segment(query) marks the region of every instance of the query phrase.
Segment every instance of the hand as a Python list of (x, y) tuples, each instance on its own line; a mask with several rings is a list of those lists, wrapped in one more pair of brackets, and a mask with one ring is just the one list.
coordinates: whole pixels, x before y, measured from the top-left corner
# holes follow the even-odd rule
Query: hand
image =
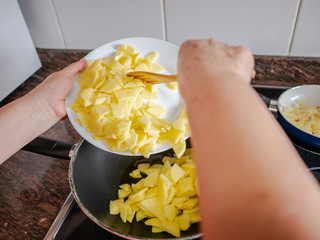
[(33, 139), (38, 136), (51, 127), (58, 121), (66, 115), (66, 109), (64, 100), (71, 88), (75, 75), (86, 67), (86, 60), (83, 59), (72, 64), (60, 71), (52, 74), (42, 83), (32, 91), (26, 95), (8, 104), (0, 109), (0, 131), (4, 137), (0, 143), (0, 164), (7, 159), (18, 150)]
[(49, 107), (58, 119), (60, 119), (66, 116), (65, 99), (72, 86), (73, 80), (76, 74), (84, 69), (86, 65), (86, 59), (82, 59), (70, 65), (60, 71), (53, 73), (47, 77), (48, 78), (30, 93), (35, 95), (39, 101), (41, 101)]
[(248, 48), (244, 46), (235, 47), (225, 43), (212, 39), (207, 40), (189, 40), (183, 43), (180, 49), (178, 63), (178, 68), (179, 82), (182, 86), (187, 85), (197, 84), (197, 82), (201, 82), (201, 76), (206, 76), (213, 80), (215, 76), (221, 76), (231, 74), (235, 74), (246, 82), (250, 83), (254, 62), (253, 56)]
[[(211, 39), (209, 40), (187, 41), (180, 47), (178, 66), (179, 88), (184, 97), (187, 106), (188, 118), (192, 132), (192, 145), (197, 167), (199, 187), (201, 194), (200, 200), (201, 210), (202, 228), (205, 238), (212, 239), (317, 239), (320, 231), (317, 224), (320, 220), (320, 201), (319, 186), (307, 171), (306, 167), (285, 133), (254, 90), (249, 84), (253, 65), (253, 57), (247, 47), (234, 47)], [(282, 169), (286, 169), (284, 175)]]

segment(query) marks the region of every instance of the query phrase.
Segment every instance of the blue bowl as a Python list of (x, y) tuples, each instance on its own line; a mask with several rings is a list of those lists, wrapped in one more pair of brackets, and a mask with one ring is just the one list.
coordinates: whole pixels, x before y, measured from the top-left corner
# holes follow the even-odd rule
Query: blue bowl
[(320, 137), (318, 137), (302, 130), (292, 124), (286, 119), (282, 113), (282, 109), (286, 107), (291, 107), (298, 101), (305, 103), (308, 106), (317, 107), (315, 106), (320, 106), (320, 85), (304, 85), (300, 86), (294, 87), (287, 90), (281, 94), (278, 100), (278, 119), (280, 123), (286, 132), (293, 137), (309, 145), (316, 147), (320, 149)]

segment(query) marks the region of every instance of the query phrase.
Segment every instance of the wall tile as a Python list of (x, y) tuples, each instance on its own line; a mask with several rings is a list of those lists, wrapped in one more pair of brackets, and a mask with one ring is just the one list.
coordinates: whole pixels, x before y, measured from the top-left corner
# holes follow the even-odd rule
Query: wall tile
[(290, 55), (297, 56), (316, 56), (320, 57), (320, 29), (319, 31), (320, 16), (319, 12), (320, 6), (320, 0), (303, 0), (301, 3), (299, 14), (296, 25), (295, 32), (293, 39), (292, 44)]
[(67, 1), (61, 0), (53, 0), (54, 4), (66, 44), (67, 48), (74, 49), (93, 49), (113, 40), (129, 37), (152, 37), (162, 39), (164, 38), (162, 0), (136, 0), (132, 1), (128, 0), (94, 0), (90, 1), (84, 0), (71, 0)]
[(21, 10), (23, 14), (33, 41), (36, 47), (41, 48), (65, 48), (59, 26), (51, 0), (18, 0)]
[(299, 4), (299, 0), (241, 0), (243, 1), (233, 0), (226, 1), (222, 0), (165, 0), (165, 11), (167, 35), (167, 40), (179, 45), (187, 39), (198, 38), (206, 38), (213, 37), (219, 40), (228, 42), (232, 44), (244, 44), (248, 46), (254, 54), (277, 55), (287, 55), (289, 48), (297, 11)]

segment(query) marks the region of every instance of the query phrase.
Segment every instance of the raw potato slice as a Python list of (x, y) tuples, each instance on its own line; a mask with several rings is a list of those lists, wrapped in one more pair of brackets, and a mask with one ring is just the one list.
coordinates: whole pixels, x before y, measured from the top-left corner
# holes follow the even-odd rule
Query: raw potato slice
[(170, 221), (174, 221), (175, 217), (176, 219), (177, 214), (177, 210), (174, 204), (169, 204), (171, 205), (168, 205), (164, 207), (165, 217)]
[(152, 187), (157, 185), (159, 176), (159, 171), (154, 171), (154, 172), (150, 174), (146, 177), (144, 182), (144, 186), (148, 187)]
[(171, 234), (176, 237), (180, 237), (180, 230), (179, 225), (175, 222), (170, 221), (166, 221), (162, 223), (161, 228), (165, 231)]
[(118, 50), (121, 51), (128, 53), (133, 53), (131, 54), (135, 53), (135, 49), (131, 46), (126, 44), (124, 44), (120, 46), (119, 45)]
[(138, 169), (143, 173), (145, 173), (145, 170), (149, 168), (150, 167), (150, 163), (142, 163), (138, 165)]
[(156, 218), (151, 218), (145, 221), (145, 223), (146, 225), (155, 227), (160, 228), (161, 228), (162, 222), (160, 219)]
[(185, 172), (182, 168), (181, 168), (175, 163), (170, 169), (170, 177), (174, 184), (177, 182), (178, 182), (179, 179), (184, 176)]
[[(76, 100), (72, 104), (70, 108), (74, 110), (79, 118), (75, 121), (85, 128), (87, 132), (92, 133), (93, 139), (104, 141), (110, 150), (118, 152), (130, 152), (133, 154), (141, 154), (147, 159), (156, 147), (157, 144), (171, 144), (175, 152), (176, 156), (181, 157), (186, 147), (184, 138), (190, 134), (186, 113), (182, 113), (179, 119), (172, 123), (163, 118), (166, 113), (166, 108), (151, 101), (158, 98), (157, 86), (145, 83), (140, 80), (127, 77), (127, 73), (133, 71), (147, 71), (160, 72), (164, 70), (162, 66), (155, 62), (159, 56), (158, 52), (153, 52), (143, 57), (141, 53), (137, 53), (133, 47), (127, 44), (123, 44), (117, 48), (114, 57), (101, 58), (88, 61), (86, 69), (79, 74), (76, 80), (80, 86), (80, 90)], [(123, 205), (121, 209), (127, 209)]]
[(84, 90), (81, 93), (81, 97), (83, 101), (83, 106), (86, 107), (90, 106), (92, 103), (93, 102), (92, 99), (94, 96), (94, 89), (90, 88), (88, 88)]
[(160, 174), (159, 178), (158, 187), (158, 193), (157, 195), (160, 200), (163, 204), (163, 205), (167, 205), (169, 201), (169, 190), (173, 183), (163, 174)]
[(173, 89), (171, 90), (177, 91), (178, 89), (178, 83), (176, 82), (170, 82), (172, 83), (167, 83), (168, 88)]
[(77, 82), (81, 88), (85, 86), (88, 81), (90, 81), (91, 76), (89, 74), (88, 70), (83, 70), (85, 71), (80, 72), (77, 78)]
[(122, 88), (121, 87), (114, 79), (110, 78), (108, 78), (105, 83), (101, 88), (100, 91), (106, 93), (113, 93), (113, 92), (118, 90)]
[(136, 221), (143, 221), (148, 226), (150, 226), (153, 233), (167, 232), (176, 237), (181, 237), (181, 231), (185, 231), (189, 229), (191, 224), (200, 222), (199, 203), (198, 197), (196, 189), (197, 179), (193, 157), (191, 149), (187, 149), (181, 158), (171, 157), (167, 156), (162, 159), (163, 164), (157, 164), (151, 165), (148, 163), (140, 163), (129, 175), (134, 177), (137, 173), (142, 175), (140, 181), (135, 184), (123, 184), (119, 186), (119, 199), (111, 201), (109, 205), (110, 214), (115, 215), (120, 214), (121, 220), (131, 222), (135, 216)]
[(157, 60), (155, 59), (157, 59), (159, 54), (157, 53), (159, 52), (153, 52), (149, 54), (144, 58), (146, 59), (152, 63), (153, 62)]
[(164, 211), (161, 203), (159, 199), (155, 197), (144, 200), (140, 204), (142, 209), (151, 213), (155, 216), (161, 221), (164, 221), (165, 219)]
[(124, 200), (122, 199), (117, 199), (119, 200), (110, 201), (109, 209), (110, 213), (110, 214), (115, 215), (120, 214), (120, 207), (119, 209), (120, 204), (124, 202)]
[(146, 64), (145, 63), (141, 63), (135, 67), (134, 70), (137, 71), (149, 71), (149, 70)]
[(136, 178), (141, 178), (142, 177), (139, 169), (137, 169), (135, 170), (129, 174), (131, 177)]
[(149, 68), (150, 68), (150, 70), (151, 72), (160, 73), (164, 71), (164, 68), (160, 65), (156, 63), (152, 63)]
[[(136, 221), (138, 222), (143, 219), (147, 217), (148, 216), (144, 214), (142, 210), (140, 210), (136, 212)], [(117, 213), (113, 214), (111, 212), (110, 210), (110, 213), (113, 215), (117, 215)], [(114, 212), (116, 212), (115, 210)]]
[(143, 116), (137, 118), (138, 121), (144, 129), (148, 130), (151, 126), (152, 122), (151, 122), (150, 118), (144, 115), (141, 115)]
[(190, 226), (190, 220), (189, 216), (185, 213), (183, 213), (177, 217), (177, 222), (179, 226), (182, 231), (186, 231)]

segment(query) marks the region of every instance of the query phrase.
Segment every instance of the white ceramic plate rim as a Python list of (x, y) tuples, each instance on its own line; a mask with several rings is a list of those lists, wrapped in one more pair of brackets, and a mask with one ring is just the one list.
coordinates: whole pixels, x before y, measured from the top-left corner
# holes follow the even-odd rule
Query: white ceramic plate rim
[[(136, 52), (139, 52), (144, 56), (152, 52), (156, 51), (160, 54), (156, 62), (165, 68), (164, 74), (177, 74), (177, 62), (179, 47), (169, 42), (153, 38), (136, 37), (134, 38), (126, 38), (110, 42), (99, 47), (85, 56), (85, 60), (90, 60), (107, 57), (113, 57), (117, 47), (123, 44), (127, 44), (133, 46), (136, 50)], [(84, 139), (100, 149), (118, 154), (120, 155), (133, 156), (133, 154), (129, 152), (115, 152), (110, 150), (105, 143), (105, 141), (93, 139), (92, 134), (88, 133), (83, 127), (76, 123), (77, 115), (78, 114), (68, 107), (74, 102), (79, 92), (80, 88), (76, 80), (77, 75), (74, 79), (73, 85), (65, 101), (68, 117), (71, 123), (76, 130)], [(181, 113), (184, 108), (185, 104), (179, 92), (180, 91), (174, 91), (170, 89), (164, 84), (157, 85), (158, 93), (158, 100), (154, 101), (154, 102), (164, 106), (168, 113), (163, 117), (171, 122), (178, 119)], [(157, 144), (155, 151), (150, 154), (158, 153), (170, 149), (171, 147), (169, 143), (165, 144)], [(141, 155), (140, 153), (135, 156)]]

